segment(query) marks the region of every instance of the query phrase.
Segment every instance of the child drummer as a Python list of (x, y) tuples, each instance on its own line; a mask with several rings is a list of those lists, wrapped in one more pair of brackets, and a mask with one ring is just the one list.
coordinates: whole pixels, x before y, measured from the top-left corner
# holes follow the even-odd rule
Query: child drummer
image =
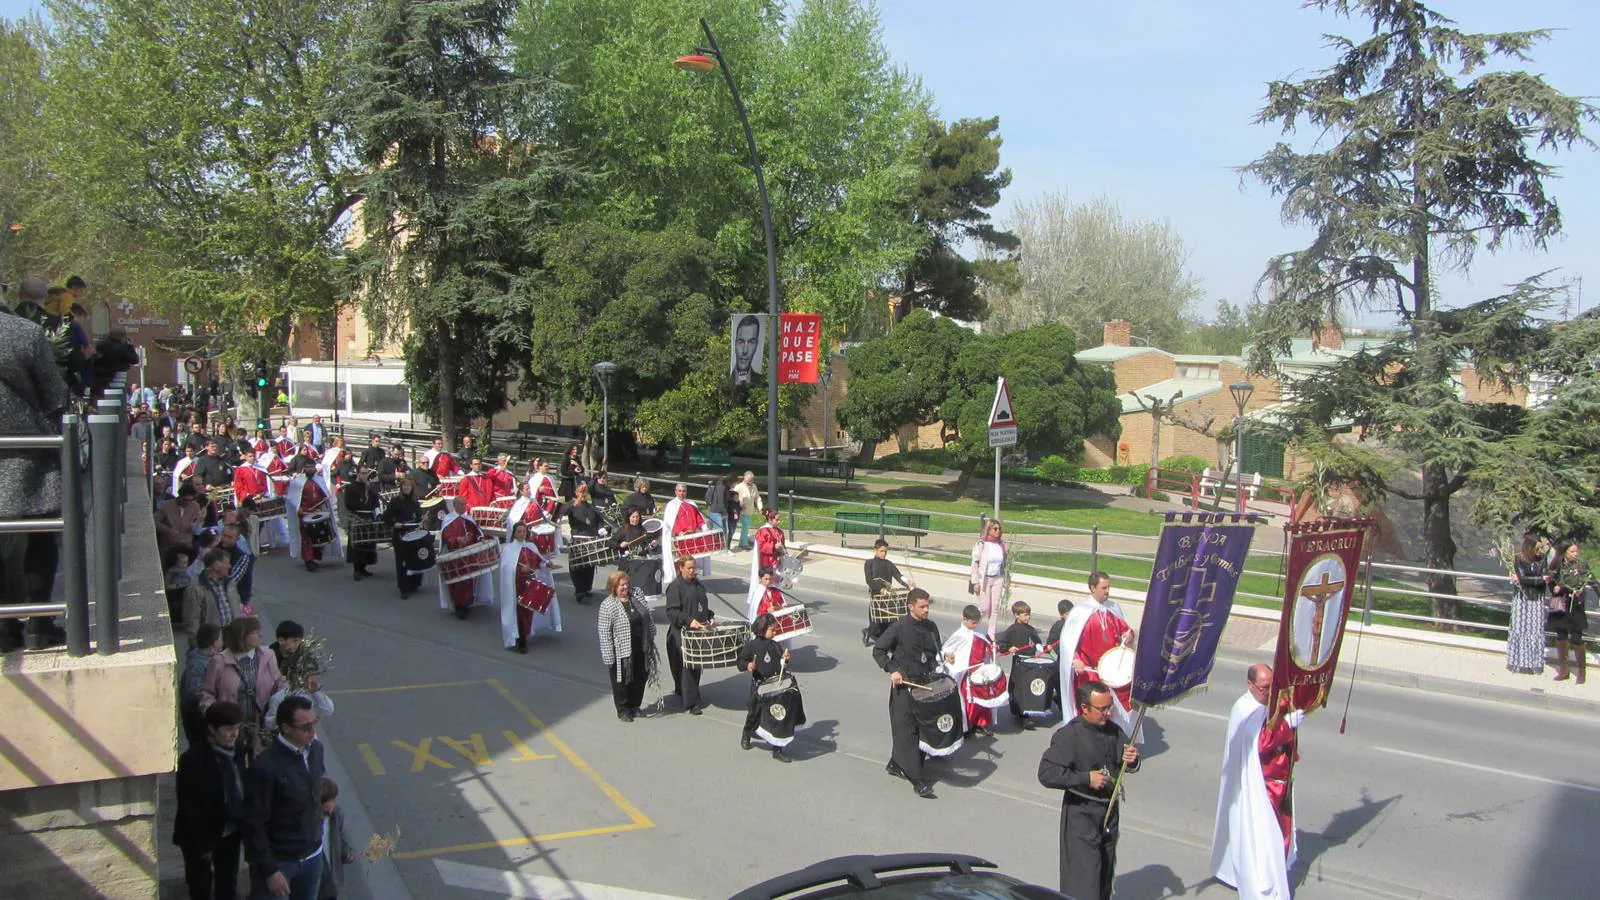
[(1023, 730), (1031, 730), (1035, 727), (1032, 722), (1023, 712), (1017, 700), (1018, 678), (1016, 665), (1020, 658), (1034, 656), (1048, 656), (1048, 651), (1041, 641), (1039, 633), (1031, 624), (1031, 608), (1026, 602), (1016, 601), (1010, 606), (1015, 622), (996, 637), (996, 650), (1000, 655), (1012, 657), (1012, 667), (1010, 711), (1017, 718)]
[[(906, 578), (895, 564), (888, 560), (889, 543), (881, 538), (873, 543), (873, 557), (865, 562), (864, 571), (869, 596), (875, 597), (891, 589), (895, 581), (906, 588), (915, 587), (914, 580)], [(870, 642), (880, 636), (890, 623), (886, 622), (875, 622), (870, 619), (864, 637)]]
[[(761, 718), (761, 699), (757, 689), (763, 681), (778, 674), (790, 656), (790, 652), (774, 639), (778, 627), (776, 619), (771, 613), (763, 613), (757, 616), (752, 626), (754, 637), (739, 650), (736, 659), (737, 668), (750, 673), (752, 677), (748, 702), (748, 710), (740, 741), (741, 749), (750, 749)], [(773, 747), (772, 754), (773, 759), (786, 763), (792, 761), (781, 747)], [(796, 716), (797, 725), (804, 721), (802, 713)], [(770, 573), (764, 573), (763, 581)]]
[[(775, 570), (769, 568), (760, 570), (758, 581), (747, 594), (747, 620), (753, 624), (760, 616), (782, 609), (788, 605), (788, 600), (778, 586), (779, 576)], [(755, 632), (758, 636), (762, 634), (759, 630)]]

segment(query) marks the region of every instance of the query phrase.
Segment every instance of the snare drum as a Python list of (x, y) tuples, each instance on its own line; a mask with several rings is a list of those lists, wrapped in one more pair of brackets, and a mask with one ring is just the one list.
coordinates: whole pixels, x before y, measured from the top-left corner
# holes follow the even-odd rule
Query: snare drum
[(286, 500), (280, 496), (259, 496), (254, 499), (256, 516), (262, 520), (280, 517), (285, 517), (287, 513)]
[(765, 679), (755, 686), (756, 700), (760, 714), (756, 735), (773, 748), (788, 746), (792, 741), (795, 728), (806, 722), (798, 684), (792, 676), (784, 675)]
[(891, 588), (870, 598), (869, 620), (874, 623), (892, 623), (907, 614), (909, 588)]
[(438, 554), (438, 564), (441, 582), (447, 584), (470, 580), (498, 567), (500, 555), (498, 542), (491, 539), (478, 542), (458, 550)]
[(349, 522), (350, 544), (355, 547), (369, 547), (375, 550), (388, 549), (392, 542), (393, 530), (389, 524), (383, 520), (352, 515)]
[(301, 517), (300, 521), (302, 542), (314, 547), (322, 547), (332, 544), (335, 537), (330, 514), (326, 512), (317, 512)]
[(1115, 690), (1131, 685), (1134, 678), (1135, 653), (1132, 649), (1118, 645), (1108, 650), (1102, 655), (1095, 668), (1103, 683)]
[(541, 522), (530, 528), (531, 541), (543, 556), (548, 560), (557, 552), (557, 544), (558, 530), (556, 526), (547, 522)]
[(675, 556), (689, 556), (698, 558), (709, 557), (725, 549), (725, 536), (722, 531), (709, 529), (703, 531), (676, 536), (673, 540), (673, 551)]
[(436, 555), (434, 549), (434, 534), (428, 530), (417, 529), (401, 534), (399, 541), (400, 567), (409, 572), (420, 572), (433, 568), (436, 563)]
[(237, 507), (234, 489), (230, 486), (219, 486), (211, 488), (209, 492), (212, 502), (216, 504), (218, 511), (223, 512)]
[(681, 632), (682, 656), (683, 665), (704, 669), (736, 666), (738, 651), (752, 636), (748, 626), (741, 622), (714, 622), (711, 627), (699, 630), (685, 629)]
[(292, 476), (284, 475), (269, 475), (273, 492), (280, 497), (286, 495), (289, 484), (292, 480)]
[(580, 539), (576, 538), (568, 545), (568, 562), (571, 567), (593, 567), (618, 562), (621, 558), (621, 553), (607, 537), (590, 537)]
[(509, 507), (503, 508), (496, 506), (479, 506), (470, 508), (469, 515), (485, 532), (492, 532), (498, 534), (504, 534), (506, 519)]
[(452, 498), (458, 495), (460, 483), (462, 482), (464, 476), (448, 476), (440, 479), (436, 495), (447, 498)]
[(773, 611), (772, 615), (776, 618), (776, 633), (773, 639), (783, 641), (813, 632), (809, 614), (805, 607), (798, 605), (791, 605)]
[(1009, 704), (1008, 679), (1000, 666), (992, 662), (986, 662), (976, 666), (968, 676), (969, 692), (972, 700), (976, 705), (988, 708), (998, 708)]
[(1030, 657), (1018, 655), (1014, 658), (1011, 676), (1011, 690), (1019, 708), (1028, 716), (1047, 716), (1051, 714), (1051, 704), (1058, 677), (1057, 661), (1048, 655)]
[(931, 756), (946, 756), (955, 752), (963, 742), (964, 722), (963, 703), (955, 681), (946, 674), (929, 675), (925, 688), (907, 687), (918, 726), (919, 749)]
[(524, 586), (517, 596), (517, 604), (520, 608), (528, 610), (538, 614), (543, 614), (549, 607), (551, 602), (556, 596), (556, 590), (538, 579), (533, 579)]
[(782, 585), (786, 589), (793, 589), (803, 574), (803, 565), (799, 559), (793, 556), (785, 555), (782, 559), (779, 566), (779, 573)]

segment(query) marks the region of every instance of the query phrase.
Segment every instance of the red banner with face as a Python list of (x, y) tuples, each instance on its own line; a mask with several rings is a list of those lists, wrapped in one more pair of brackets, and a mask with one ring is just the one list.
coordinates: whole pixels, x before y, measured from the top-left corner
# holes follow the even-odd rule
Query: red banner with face
[(1325, 706), (1336, 669), (1357, 576), (1369, 519), (1326, 519), (1286, 526), (1288, 549), (1284, 602), (1273, 672), (1272, 718), (1294, 709), (1309, 711)]
[(819, 382), (819, 365), (823, 351), (820, 314), (798, 313), (785, 313), (780, 315), (780, 330), (778, 375), (780, 384), (806, 383), (813, 384)]

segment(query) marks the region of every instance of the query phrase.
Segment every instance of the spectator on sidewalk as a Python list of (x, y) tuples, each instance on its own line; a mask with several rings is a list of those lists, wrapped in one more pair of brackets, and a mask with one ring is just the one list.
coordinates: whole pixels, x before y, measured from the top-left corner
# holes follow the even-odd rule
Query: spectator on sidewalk
[(252, 897), (287, 897), (291, 900), (316, 900), (325, 867), (321, 786), (325, 771), (322, 746), (316, 739), (317, 716), (309, 699), (291, 695), (280, 704), (276, 718), (279, 734), (258, 756), (246, 776), (244, 831), (246, 852), (251, 874)]
[(155, 525), (159, 553), (164, 558), (174, 551), (192, 551), (197, 528), (201, 524), (202, 511), (197, 501), (197, 491), (190, 484), (176, 485), (176, 496), (164, 500), (155, 512)]
[(233, 756), (243, 716), (238, 705), (224, 702), (212, 705), (205, 714), (203, 739), (193, 742), (179, 758), (176, 779), (177, 805), (172, 842), (182, 850), (189, 900), (236, 900), (238, 872), (243, 834), (241, 826), (245, 811), (243, 778)]
[(274, 656), (262, 648), (262, 630), (260, 620), (249, 616), (236, 619), (224, 631), (224, 651), (214, 656), (203, 683), (200, 706), (203, 711), (221, 700), (238, 703), (245, 716), (241, 737), (235, 749), (242, 762), (248, 762), (260, 748), (265, 712), (271, 697), (285, 686)]
[(742, 481), (733, 488), (733, 492), (738, 501), (740, 526), (739, 549), (750, 549), (750, 525), (752, 517), (764, 510), (764, 505), (759, 487), (756, 485), (754, 471), (745, 471)]
[(206, 624), (197, 629), (194, 645), (186, 651), (180, 684), (180, 718), (187, 740), (191, 745), (199, 743), (205, 738), (204, 717), (200, 710), (200, 700), (205, 676), (210, 667), (211, 659), (221, 650), (221, 629), (214, 625)]
[(342, 808), (337, 804), (338, 786), (332, 779), (323, 778), (321, 789), (321, 809), (323, 817), (323, 852), (326, 866), (318, 896), (319, 900), (335, 900), (344, 888), (344, 866), (356, 862), (356, 854), (350, 847), (350, 843), (344, 827), (344, 814)]
[(1546, 556), (1547, 543), (1530, 531), (1524, 535), (1514, 561), (1511, 579), (1516, 588), (1511, 604), (1511, 622), (1506, 643), (1506, 665), (1508, 670), (1522, 674), (1542, 674), (1545, 664), (1545, 637), (1548, 589), (1553, 576), (1548, 571)]
[[(56, 364), (52, 346), (42, 327), (17, 315), (0, 298), (0, 434), (20, 436), (58, 434), (59, 415), (68, 403), (67, 386)], [(54, 518), (60, 515), (60, 450), (0, 450), (0, 519)], [(57, 568), (58, 538), (54, 533), (0, 534), (0, 604), (50, 603)], [(35, 616), (24, 623), (16, 619), (0, 619), (0, 652), (9, 652), (25, 645), (30, 649), (43, 649), (65, 640), (65, 633), (51, 617)], [(31, 277), (22, 279), (23, 296), (43, 293), (44, 281)]]
[(184, 599), (181, 629), (188, 639), (189, 647), (196, 644), (200, 626), (208, 624), (221, 629), (244, 617), (242, 606), (234, 587), (228, 580), (231, 565), (227, 551), (214, 547), (203, 556), (201, 572), (193, 580), (186, 591)]

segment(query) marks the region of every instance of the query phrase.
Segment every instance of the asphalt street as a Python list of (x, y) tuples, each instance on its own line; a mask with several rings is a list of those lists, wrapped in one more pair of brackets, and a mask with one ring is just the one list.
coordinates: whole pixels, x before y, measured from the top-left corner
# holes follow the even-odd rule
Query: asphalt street
[[(748, 681), (728, 668), (705, 672), (706, 715), (692, 718), (669, 701), (663, 712), (626, 725), (615, 718), (595, 637), (596, 602), (575, 604), (564, 572), (557, 575), (565, 633), (539, 637), (525, 657), (501, 648), (497, 610), (484, 607), (463, 623), (439, 608), (431, 577), (420, 594), (401, 602), (386, 552), (373, 579), (355, 583), (346, 565), (309, 573), (279, 554), (258, 562), (256, 600), (271, 621), (291, 617), (326, 637), (333, 661), (325, 682), (338, 706), (321, 734), (346, 776), (342, 801), (358, 804), (351, 823), (399, 836), (392, 863), (372, 868), (370, 895), (389, 900), (400, 884), (417, 898), (719, 896), (832, 855), (936, 850), (975, 853), (1028, 881), (1055, 886), (1059, 795), (1037, 785), (1036, 767), (1051, 731), (1018, 732), (1005, 711), (996, 737), (969, 741), (953, 758), (930, 763), (939, 800), (925, 801), (883, 771), (889, 748), (886, 680), (859, 639), (867, 608), (862, 587), (803, 580), (796, 594), (811, 610), (816, 633), (797, 640), (793, 662), (809, 714), (785, 764), (738, 746)], [(1600, 721), (1509, 704), (1456, 698), (1368, 682), (1358, 683), (1346, 733), (1338, 733), (1346, 682), (1339, 683), (1334, 706), (1307, 719), (1296, 773), (1300, 860), (1293, 874), (1300, 898), (1589, 896), (1598, 870), (1589, 846), (1600, 831)], [(1224, 658), (1206, 692), (1146, 718), (1144, 771), (1129, 777), (1116, 887), (1119, 897), (1232, 896), (1207, 876), (1225, 714), (1244, 686), (1245, 658)], [(742, 615), (748, 556), (718, 557), (707, 585), (727, 616)], [(955, 625), (961, 598), (936, 598), (934, 617), (945, 635)], [(646, 702), (672, 687), (666, 671)]]

